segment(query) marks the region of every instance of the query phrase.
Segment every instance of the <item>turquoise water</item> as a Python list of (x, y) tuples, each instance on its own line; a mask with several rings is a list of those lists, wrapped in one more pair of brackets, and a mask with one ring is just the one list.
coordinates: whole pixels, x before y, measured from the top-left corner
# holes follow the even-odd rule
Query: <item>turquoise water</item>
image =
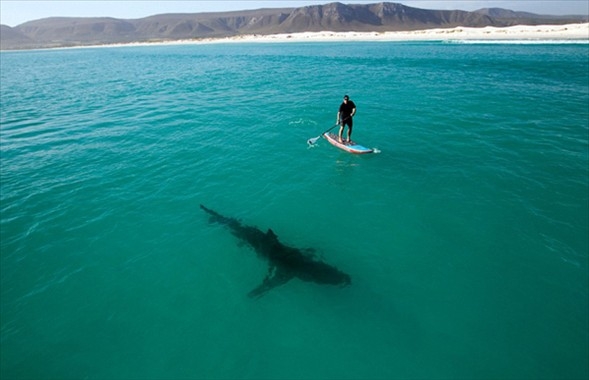
[[(1, 54), (1, 220), (1, 379), (408, 379), (496, 379), (577, 379), (588, 378), (588, 218), (589, 49), (587, 44), (528, 44), (362, 43), (224, 44), (5, 52)], [(211, 223), (199, 207), (199, 203), (250, 225), (273, 230), (286, 245), (314, 249), (327, 262), (352, 276), (352, 286), (341, 288), (293, 280), (255, 300), (246, 296), (265, 277), (268, 265), (221, 226)], [(358, 107), (353, 138), (378, 153), (359, 157), (336, 149), (321, 139), (314, 148), (305, 143), (333, 125), (343, 94), (348, 94)]]

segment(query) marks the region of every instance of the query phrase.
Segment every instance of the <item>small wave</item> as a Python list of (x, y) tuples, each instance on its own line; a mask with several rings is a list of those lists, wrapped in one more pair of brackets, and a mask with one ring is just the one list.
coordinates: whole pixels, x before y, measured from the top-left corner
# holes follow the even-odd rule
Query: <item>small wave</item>
[(300, 119), (290, 121), (288, 124), (290, 125), (288, 126), (307, 126), (311, 125), (314, 126), (318, 124), (317, 122), (312, 120), (302, 118), (298, 118)]
[(33, 289), (23, 296), (22, 299), (27, 298), (43, 293), (52, 287), (56, 285), (63, 284), (72, 276), (83, 271), (84, 270), (83, 266), (69, 271), (65, 269), (58, 272), (51, 276), (49, 280), (41, 284), (36, 285)]

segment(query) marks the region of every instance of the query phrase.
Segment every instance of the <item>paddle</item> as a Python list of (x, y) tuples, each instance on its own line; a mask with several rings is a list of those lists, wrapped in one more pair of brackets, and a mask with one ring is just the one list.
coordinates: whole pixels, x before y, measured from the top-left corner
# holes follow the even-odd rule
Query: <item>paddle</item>
[(307, 142), (309, 145), (313, 145), (320, 139), (322, 135), (330, 131), (337, 126), (339, 126), (339, 124), (336, 124), (330, 128), (322, 133), (318, 136), (313, 138), (308, 139)]
[[(307, 140), (308, 145), (314, 145), (321, 137), (321, 136), (330, 131), (337, 126), (341, 125), (338, 123), (322, 133), (318, 136), (314, 138), (311, 138)], [(349, 117), (349, 116), (342, 120), (342, 122), (348, 119)]]

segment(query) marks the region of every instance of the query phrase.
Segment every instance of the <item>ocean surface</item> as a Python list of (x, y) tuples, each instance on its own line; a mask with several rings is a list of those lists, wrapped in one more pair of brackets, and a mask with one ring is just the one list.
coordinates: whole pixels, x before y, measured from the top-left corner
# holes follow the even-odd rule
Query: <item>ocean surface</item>
[[(1, 53), (0, 203), (1, 291), (0, 378), (19, 379), (586, 379), (589, 375), (588, 213), (589, 44), (538, 43), (358, 42), (336, 43), (258, 43), (92, 48)], [(313, 248), (319, 258), (351, 276), (352, 284), (344, 288), (294, 279), (254, 300), (246, 295), (266, 277), (269, 264), (219, 224), (211, 223), (199, 204), (266, 232), (270, 227), (284, 244), (301, 249)], [(345, 93), (357, 104), (353, 139), (379, 153), (359, 156), (340, 151), (321, 138), (314, 147), (306, 143), (335, 124), (337, 110)]]

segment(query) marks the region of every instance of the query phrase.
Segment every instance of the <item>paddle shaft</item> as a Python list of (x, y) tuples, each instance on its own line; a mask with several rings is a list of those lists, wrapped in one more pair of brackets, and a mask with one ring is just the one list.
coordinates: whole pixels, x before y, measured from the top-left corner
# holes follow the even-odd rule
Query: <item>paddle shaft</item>
[(327, 130), (322, 133), (321, 134), (319, 137), (330, 131), (334, 128), (340, 125), (339, 123), (337, 124), (336, 124), (331, 127)]
[(345, 121), (351, 117), (352, 116), (347, 116), (347, 117), (343, 119), (338, 123), (337, 123), (326, 131), (321, 134), (322, 135), (328, 132), (337, 126), (339, 126)]
[(341, 122), (334, 125), (327, 130), (325, 131), (315, 138), (312, 138), (308, 140), (308, 143), (314, 143), (314, 141), (317, 141), (321, 136), (330, 131), (337, 126), (338, 126), (343, 122), (347, 120), (350, 116), (347, 117), (341, 120)]

